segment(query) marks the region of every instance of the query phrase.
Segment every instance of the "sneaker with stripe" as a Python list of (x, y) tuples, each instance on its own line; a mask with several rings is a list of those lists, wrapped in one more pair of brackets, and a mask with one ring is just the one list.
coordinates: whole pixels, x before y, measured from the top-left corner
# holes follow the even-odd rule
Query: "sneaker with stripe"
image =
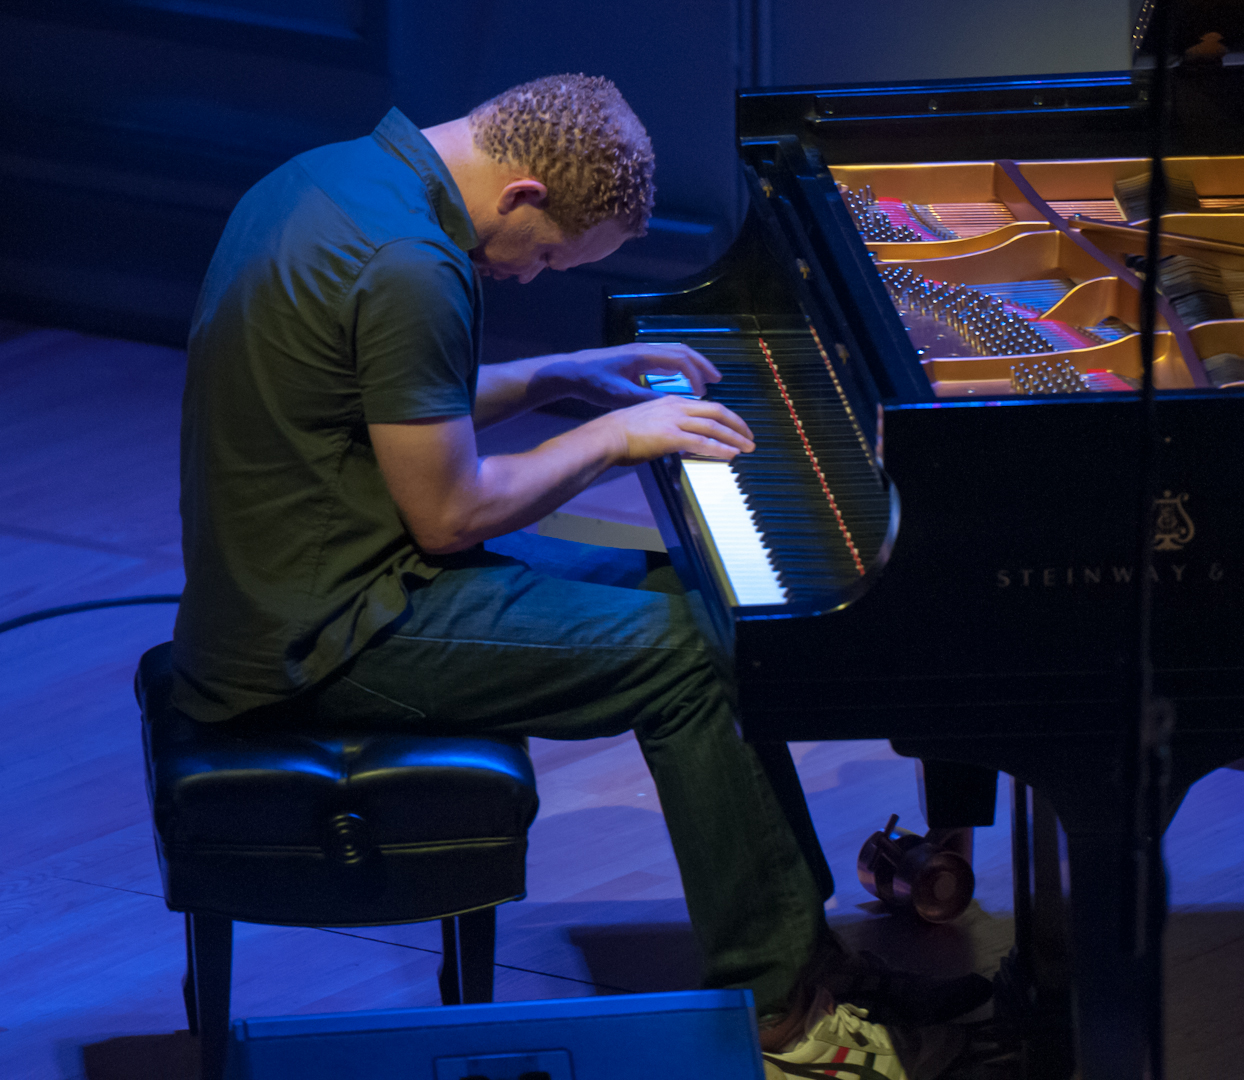
[(831, 1012), (821, 1009), (813, 1012), (802, 1036), (795, 1039), (779, 1052), (763, 1054), (766, 1080), (841, 1078), (845, 1080), (908, 1080), (886, 1027), (867, 1021), (868, 1011), (848, 1004), (840, 1004)]

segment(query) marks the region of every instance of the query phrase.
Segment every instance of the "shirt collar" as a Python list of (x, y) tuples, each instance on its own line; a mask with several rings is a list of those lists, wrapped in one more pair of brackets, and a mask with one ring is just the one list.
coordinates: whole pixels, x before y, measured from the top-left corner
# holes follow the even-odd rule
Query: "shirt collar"
[(465, 251), (470, 251), (479, 241), (461, 194), (449, 170), (425, 136), (400, 110), (394, 106), (373, 131), (373, 136), (387, 150), (397, 155), (414, 170), (423, 182), (442, 228), (454, 243)]

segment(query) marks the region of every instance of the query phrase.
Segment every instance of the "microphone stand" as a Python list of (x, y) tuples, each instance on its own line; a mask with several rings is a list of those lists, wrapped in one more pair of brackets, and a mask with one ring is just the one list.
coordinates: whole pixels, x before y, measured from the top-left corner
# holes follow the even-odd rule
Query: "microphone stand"
[(1170, 740), (1174, 717), (1171, 702), (1154, 697), (1152, 660), (1154, 507), (1157, 494), (1159, 439), (1153, 376), (1162, 215), (1166, 202), (1166, 178), (1164, 170), (1164, 127), (1170, 94), (1169, 50), (1170, 0), (1153, 0), (1149, 36), (1155, 47), (1155, 62), (1149, 88), (1148, 119), (1151, 164), (1145, 270), (1141, 298), (1141, 347), (1143, 378), (1138, 417), (1139, 464), (1137, 632), (1132, 683), (1132, 720), (1126, 731), (1124, 788), (1131, 838), (1121, 924), (1123, 928), (1122, 955), (1133, 969), (1141, 1043), (1141, 1067), (1143, 1080), (1162, 1080), (1164, 1073), (1163, 991), (1162, 944), (1167, 912), (1167, 882), (1162, 847), (1169, 777)]

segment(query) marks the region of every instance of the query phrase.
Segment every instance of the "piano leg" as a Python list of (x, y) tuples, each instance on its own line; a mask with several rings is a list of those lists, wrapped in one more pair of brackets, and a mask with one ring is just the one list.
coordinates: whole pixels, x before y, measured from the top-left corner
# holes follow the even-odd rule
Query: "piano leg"
[[(1142, 1048), (1146, 1014), (1150, 1004), (1143, 999), (1143, 979), (1133, 955), (1134, 941), (1127, 938), (1122, 916), (1131, 875), (1127, 866), (1132, 843), (1126, 816), (1121, 810), (1109, 811), (1087, 795), (1087, 785), (1071, 788), (1062, 784), (1050, 790), (1063, 813), (1071, 880), (1071, 946), (1078, 1033), (1078, 1059), (1082, 1080), (1138, 1080), (1148, 1074)], [(1177, 736), (1164, 826), (1169, 824), (1189, 787), (1200, 777), (1229, 761), (1243, 744), (1239, 733), (1210, 732)]]
[(1080, 1074), (1087, 1080), (1135, 1080), (1145, 1075), (1142, 1053), (1144, 1005), (1137, 992), (1140, 983), (1124, 939), (1122, 920), (1124, 883), (1129, 879), (1124, 863), (1130, 848), (1130, 837), (1123, 831), (1093, 831), (1069, 829), (1067, 839), (1072, 886), (1071, 937), (1077, 1010)]
[(995, 821), (998, 770), (973, 764), (950, 761), (917, 759), (916, 767), (920, 808), (929, 829), (957, 829), (992, 826)]
[(1004, 959), (995, 980), (995, 1016), (1019, 1022), (1025, 1031), (1023, 1076), (1029, 1080), (1066, 1080), (1073, 1072), (1072, 1037), (1067, 909), (1063, 893), (1058, 819), (1050, 802), (1023, 783), (1012, 780), (1012, 843), (1015, 945), (1010, 955)]
[[(1143, 1004), (1137, 991), (1138, 981), (1123, 946), (1121, 922), (1130, 836), (1110, 764), (1119, 760), (1119, 748), (1114, 737), (1065, 738), (1034, 756), (1026, 746), (1020, 753), (1005, 737), (964, 745), (932, 747), (917, 741), (891, 740), (899, 754), (928, 759), (961, 751), (981, 765), (997, 766), (1023, 779), (1016, 789), (1016, 919), (1017, 947), (1011, 970), (1004, 964), (994, 999), (1001, 1012), (1026, 1021), (1029, 1074), (1035, 1080), (1060, 1080), (1067, 1076), (1071, 1034), (1060, 1001), (1074, 1001), (1076, 1064), (1079, 1080), (1142, 1080), (1141, 1043)], [(1070, 879), (1070, 904), (1063, 901), (1057, 825), (1060, 819), (1066, 831)], [(1070, 963), (1050, 934), (1065, 917), (1069, 926)], [(1036, 786), (1035, 798), (1023, 781)]]
[(987, 767), (952, 761), (916, 759), (916, 766), (919, 806), (929, 830), (928, 839), (937, 848), (953, 851), (972, 864), (975, 828), (993, 826), (995, 817), (998, 771)]
[(1123, 816), (1083, 793), (1091, 788), (1058, 788), (1051, 792), (1064, 812), (1067, 857), (1070, 873), (1070, 903), (1064, 898), (1059, 837), (1059, 817), (1050, 798), (1018, 781), (1014, 782), (1013, 855), (1015, 878), (1016, 950), (997, 983), (996, 1002), (1003, 1012), (1019, 1007), (1027, 1013), (1026, 1075), (1044, 1080), (1060, 1080), (1072, 1073), (1070, 1016), (1074, 1015), (1077, 1076), (1085, 1080), (1140, 1080), (1145, 1074), (1142, 1058), (1144, 1008), (1137, 973), (1123, 938), (1123, 896), (1130, 876), (1125, 871), (1130, 842)]
[(796, 838), (821, 893), (823, 903), (832, 897), (835, 888), (832, 874), (813, 824), (803, 789), (787, 744), (783, 742), (754, 742), (753, 747)]
[[(1075, 1006), (1078, 1076), (1083, 1080), (1141, 1080), (1146, 1075), (1141, 1046), (1146, 1009), (1130, 945), (1123, 940), (1123, 901), (1131, 879), (1127, 863), (1132, 841), (1118, 783), (1122, 753), (1121, 740), (1108, 732), (1122, 726), (1118, 713), (1086, 714), (1065, 722), (1063, 731), (1095, 727), (1101, 734), (1068, 735), (1042, 743), (1038, 752), (1031, 741), (1005, 736), (964, 740), (890, 739), (897, 753), (916, 758), (954, 758), (1001, 769), (1034, 785), (1049, 809), (1023, 813), (1024, 837), (1016, 857), (1017, 876), (1031, 872), (1039, 896), (1052, 898), (1045, 917), (1054, 922), (1053, 911), (1065, 907), (1070, 928), (1070, 978), (1062, 991)], [(1172, 750), (1173, 764), (1167, 822), (1191, 783), (1212, 770), (1235, 760), (1244, 752), (1244, 734), (1223, 728), (1192, 733), (1177, 731)], [(1071, 893), (1070, 905), (1062, 900), (1061, 873), (1057, 871), (1057, 819), (1066, 831)], [(1051, 1026), (1049, 1039), (1041, 1040), (1037, 1025), (1033, 1059), (1061, 1054), (1067, 1041)], [(1017, 936), (1023, 941), (1023, 904), (1017, 898)], [(1029, 925), (1036, 933), (1038, 902), (1033, 898)], [(1051, 989), (1056, 988), (1056, 967), (1047, 972)], [(1060, 1041), (1041, 1052), (1041, 1042)], [(1027, 952), (1032, 957), (1035, 946), (1030, 937)], [(1025, 789), (1021, 805), (1031, 805)]]

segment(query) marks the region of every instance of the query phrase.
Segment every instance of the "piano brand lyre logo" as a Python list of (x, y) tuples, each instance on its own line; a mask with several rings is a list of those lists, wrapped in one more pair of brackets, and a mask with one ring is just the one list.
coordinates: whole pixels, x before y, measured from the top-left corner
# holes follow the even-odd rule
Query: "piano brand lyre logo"
[(1170, 490), (1165, 490), (1162, 498), (1155, 498), (1154, 503), (1155, 522), (1154, 527), (1154, 551), (1178, 551), (1188, 544), (1196, 534), (1195, 526), (1184, 505), (1189, 496), (1185, 492), (1173, 497)]

